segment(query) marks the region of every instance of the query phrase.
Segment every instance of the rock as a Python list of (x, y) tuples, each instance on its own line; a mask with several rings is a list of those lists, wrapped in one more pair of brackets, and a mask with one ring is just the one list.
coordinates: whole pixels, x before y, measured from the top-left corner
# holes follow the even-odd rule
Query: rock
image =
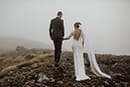
[(63, 81), (57, 81), (58, 84), (62, 85), (63, 83)]
[(31, 81), (27, 81), (24, 85), (23, 87), (34, 87), (35, 81), (36, 80), (29, 80)]
[(63, 83), (63, 87), (76, 87), (76, 85), (72, 82), (68, 82), (64, 84)]
[(113, 80), (120, 81), (118, 82), (122, 81), (125, 81), (125, 76), (119, 73), (114, 73), (112, 76)]
[(122, 73), (127, 74), (128, 67), (127, 64), (123, 63), (115, 63), (114, 65), (113, 63), (112, 69), (113, 67), (113, 71), (117, 72), (115, 73), (119, 73), (124, 72)]
[(33, 58), (37, 56), (34, 54), (28, 54), (30, 55), (26, 55), (24, 58), (28, 60), (32, 59)]
[(17, 46), (16, 49), (16, 51), (22, 51), (20, 52), (25, 51), (27, 51), (25, 50), (27, 49), (22, 46)]
[(17, 52), (22, 54), (26, 52), (26, 48), (25, 48), (22, 46), (17, 46), (16, 49)]
[(104, 81), (105, 85), (109, 86), (110, 84), (106, 81)]
[(55, 81), (51, 76), (50, 81), (51, 82), (55, 82)]
[(41, 82), (45, 80), (48, 81), (49, 79), (45, 74), (41, 73), (40, 72), (38, 82)]
[[(99, 55), (98, 57), (98, 61), (99, 65), (103, 71), (104, 72), (110, 74), (112, 77), (112, 79), (110, 79), (98, 77), (94, 74), (92, 72), (89, 65), (85, 59), (86, 63), (84, 64), (86, 64), (85, 68), (87, 75), (91, 77), (91, 79), (89, 80), (80, 81), (76, 81), (75, 78), (74, 64), (73, 60), (72, 53), (68, 52), (63, 54), (62, 58), (65, 58), (61, 61), (60, 62), (59, 67), (55, 67), (53, 63), (53, 62), (48, 63), (46, 64), (46, 61), (39, 61), (35, 63), (31, 64), (24, 64), (20, 67), (21, 66), (17, 66), (18, 68), (12, 71), (12, 70), (2, 77), (0, 79), (0, 87), (130, 87), (130, 68), (129, 64), (130, 64), (127, 60), (130, 60), (129, 56), (128, 59), (125, 57), (116, 56), (108, 55)], [(27, 61), (33, 58), (36, 54), (36, 56), (43, 54), (41, 55), (47, 54), (48, 52), (43, 53), (43, 50), (37, 50), (33, 49), (35, 50), (28, 50), (26, 51), (24, 56), (21, 57), (25, 57), (25, 62), (27, 57)], [(38, 65), (42, 63), (43, 63), (43, 65)], [(24, 51), (20, 51), (18, 52), (23, 52)], [(21, 54), (17, 53), (21, 56)], [(50, 60), (52, 56), (53, 57), (52, 55), (50, 58)], [(5, 64), (8, 63), (7, 61)], [(84, 57), (87, 58), (87, 57), (88, 56)], [(45, 62), (46, 65), (44, 65)], [(33, 55), (34, 53), (35, 55)]]

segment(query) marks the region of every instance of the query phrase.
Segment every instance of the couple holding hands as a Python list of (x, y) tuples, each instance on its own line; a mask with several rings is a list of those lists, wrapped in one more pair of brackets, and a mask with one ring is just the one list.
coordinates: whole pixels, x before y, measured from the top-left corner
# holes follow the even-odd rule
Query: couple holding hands
[[(67, 40), (71, 38), (72, 36), (73, 38), (73, 42), (72, 47), (73, 51), (74, 63), (74, 67), (76, 79), (78, 81), (82, 80), (91, 79), (87, 74), (86, 76), (85, 68), (83, 52), (83, 49), (87, 49), (88, 57), (90, 62), (90, 66), (94, 74), (100, 77), (110, 78), (112, 77), (102, 72), (99, 67), (96, 60), (95, 55), (91, 46), (91, 45), (88, 40), (87, 35), (86, 29), (82, 29), (81, 27), (81, 23), (79, 22), (75, 22), (74, 25), (74, 29), (69, 36), (64, 38), (64, 24), (62, 19), (61, 19), (63, 15), (63, 14), (60, 10), (57, 14), (57, 17), (51, 20), (49, 30), (50, 37), (54, 44), (55, 50), (55, 66), (58, 67), (59, 65), (60, 57), (61, 53), (62, 43), (63, 40)], [(85, 48), (86, 47), (88, 48)]]

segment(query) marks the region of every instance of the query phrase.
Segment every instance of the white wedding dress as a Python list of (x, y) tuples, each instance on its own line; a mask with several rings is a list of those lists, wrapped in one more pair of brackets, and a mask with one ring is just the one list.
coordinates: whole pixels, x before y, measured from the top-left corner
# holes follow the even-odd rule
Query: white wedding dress
[[(93, 51), (92, 47), (89, 42), (87, 36), (86, 32), (87, 33), (85, 29), (81, 29), (81, 34), (79, 39), (77, 40), (73, 38), (73, 44), (72, 46), (74, 58), (74, 64), (75, 72), (76, 80), (78, 81), (88, 79), (90, 79), (90, 77), (86, 75), (85, 68), (83, 53), (83, 49), (87, 49), (88, 56), (90, 63), (91, 68), (94, 74), (95, 74), (100, 77), (105, 77), (110, 79), (112, 77), (102, 72), (99, 67), (96, 60), (95, 55)], [(83, 42), (84, 39), (84, 45), (85, 45), (87, 46), (83, 46), (82, 42)], [(86, 47), (88, 48), (83, 48)], [(73, 31), (72, 33), (74, 33)]]
[[(86, 75), (85, 68), (84, 60), (83, 53), (83, 44), (82, 46), (83, 38), (83, 33), (81, 33), (80, 38), (77, 40), (73, 38), (73, 45), (72, 45), (74, 60), (74, 64), (75, 72), (76, 80), (78, 81), (88, 79), (90, 79), (89, 76)], [(73, 31), (72, 33), (74, 33)]]

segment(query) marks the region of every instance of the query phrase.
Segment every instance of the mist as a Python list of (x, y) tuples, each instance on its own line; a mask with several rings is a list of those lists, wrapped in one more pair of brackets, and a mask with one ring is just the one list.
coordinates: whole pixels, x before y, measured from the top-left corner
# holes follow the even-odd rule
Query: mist
[[(0, 37), (14, 37), (21, 38), (29, 40), (31, 40), (48, 44), (48, 48), (54, 48), (49, 36), (49, 28), (50, 20), (55, 17), (56, 17), (56, 13), (59, 11), (63, 11), (63, 17), (65, 29), (65, 36), (69, 35), (73, 29), (73, 26), (74, 22), (79, 21), (82, 23), (83, 28), (86, 28), (88, 32), (89, 39), (91, 42), (93, 46), (95, 53), (100, 53), (117, 54), (130, 55), (130, 38), (129, 40), (130, 34), (130, 1), (128, 0), (63, 0), (13, 0), (0, 0)], [(72, 40), (71, 38), (71, 40), (63, 42), (63, 50), (71, 50)]]

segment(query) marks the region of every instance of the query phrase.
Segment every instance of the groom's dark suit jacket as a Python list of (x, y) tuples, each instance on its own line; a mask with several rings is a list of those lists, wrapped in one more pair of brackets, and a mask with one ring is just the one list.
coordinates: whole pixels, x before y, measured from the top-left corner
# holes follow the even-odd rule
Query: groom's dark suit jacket
[(62, 21), (59, 17), (55, 17), (57, 18), (52, 19), (50, 25), (49, 32), (50, 36), (54, 43), (55, 51), (55, 66), (57, 66), (57, 65), (60, 60), (61, 51), (62, 47), (62, 41), (64, 34), (64, 26), (63, 19)]
[(64, 25), (63, 20), (58, 17), (57, 17), (53, 19), (52, 19), (50, 24), (49, 33), (52, 40), (58, 39), (62, 39), (64, 35)]

